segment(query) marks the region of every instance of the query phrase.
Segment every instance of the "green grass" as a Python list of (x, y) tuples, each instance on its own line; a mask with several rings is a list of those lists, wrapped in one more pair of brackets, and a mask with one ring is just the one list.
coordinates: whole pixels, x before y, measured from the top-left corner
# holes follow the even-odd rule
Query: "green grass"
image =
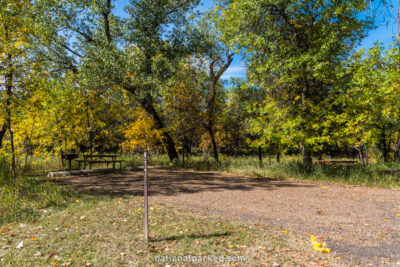
[[(264, 177), (268, 177), (290, 179), (298, 179), (339, 183), (346, 184), (373, 186), (391, 188), (396, 188), (400, 187), (400, 175), (388, 173), (388, 170), (392, 168), (396, 169), (400, 169), (400, 163), (370, 163), (368, 166), (356, 165), (352, 167), (344, 167), (334, 168), (317, 164), (314, 164), (312, 171), (309, 173), (306, 172), (304, 167), (301, 163), (301, 158), (294, 156), (284, 156), (280, 163), (277, 163), (273, 157), (265, 157), (261, 167), (257, 156), (251, 156), (229, 157), (221, 155), (219, 165), (209, 156), (207, 160), (200, 156), (194, 156), (185, 162), (185, 168), (204, 171), (215, 171)], [(182, 167), (181, 162), (177, 166)]]
[[(143, 205), (142, 198), (136, 197), (113, 198), (105, 197), (94, 197), (96, 198), (78, 199), (64, 210), (54, 211), (36, 221), (22, 225), (15, 223), (0, 227), (0, 260), (3, 266), (83, 266), (87, 265), (98, 266), (141, 266), (153, 264), (160, 266), (179, 264), (194, 265), (190, 263), (155, 262), (156, 257), (165, 255), (174, 256), (207, 256), (244, 256), (246, 262), (236, 262), (242, 266), (268, 266), (274, 263), (297, 266), (304, 262), (325, 263), (332, 263), (333, 256), (314, 252), (310, 242), (292, 233), (286, 233), (281, 229), (277, 229), (267, 225), (253, 225), (229, 222), (217, 217), (211, 217), (155, 203), (150, 203), (150, 240), (147, 245), (143, 237)], [(16, 248), (22, 242), (23, 248)]]
[(48, 179), (43, 175), (39, 175), (41, 172), (51, 170), (55, 163), (54, 160), (47, 161), (43, 160), (37, 160), (31, 165), (25, 165), (17, 170), (17, 175), (11, 178), (8, 162), (6, 158), (0, 158), (0, 225), (8, 222), (19, 221), (30, 221), (39, 217), (43, 214), (41, 210), (49, 207), (56, 208), (62, 208), (69, 204), (75, 193), (66, 187), (61, 187), (54, 182)]
[(18, 177), (4, 181), (0, 181), (0, 225), (7, 222), (18, 221), (27, 221), (32, 220), (38, 217), (42, 214), (40, 210), (51, 207), (54, 208), (61, 208), (66, 206), (71, 200), (75, 193), (67, 188), (61, 187), (43, 177), (28, 177), (18, 176)]

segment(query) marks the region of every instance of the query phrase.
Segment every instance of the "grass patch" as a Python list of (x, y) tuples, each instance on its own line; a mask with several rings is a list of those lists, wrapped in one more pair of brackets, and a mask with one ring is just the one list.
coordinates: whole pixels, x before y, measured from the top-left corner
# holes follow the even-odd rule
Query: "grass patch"
[[(17, 221), (28, 221), (33, 220), (42, 215), (41, 210), (47, 208), (61, 208), (66, 206), (76, 194), (66, 186), (62, 187), (58, 185), (53, 181), (46, 178), (47, 177), (34, 174), (48, 170), (44, 166), (50, 169), (55, 163), (51, 160), (47, 163), (43, 160), (37, 160), (37, 163), (33, 164), (34, 168), (30, 165), (18, 169), (18, 174), (14, 177), (10, 176), (9, 164), (5, 158), (0, 158), (0, 225), (10, 222)], [(27, 173), (27, 168), (30, 171)]]
[[(98, 197), (94, 199), (78, 200), (63, 210), (57, 211), (25, 225), (11, 224), (3, 226), (0, 230), (1, 237), (0, 244), (0, 260), (3, 266), (59, 266), (64, 265), (83, 266), (87, 265), (102, 266), (144, 266), (152, 263), (165, 265), (169, 262), (159, 263), (154, 262), (157, 256), (204, 256), (208, 255), (219, 256), (243, 256), (247, 262), (236, 261), (238, 265), (247, 266), (253, 264), (267, 266), (276, 263), (296, 266), (311, 261), (318, 265), (331, 263), (333, 257), (329, 255), (318, 254), (313, 251), (309, 242), (291, 233), (285, 233), (281, 230), (273, 228), (267, 225), (251, 225), (228, 222), (216, 217), (208, 217), (195, 212), (191, 212), (154, 203), (150, 204), (150, 241), (148, 247), (143, 238), (143, 203), (141, 198), (135, 197), (116, 198)], [(22, 242), (23, 248), (16, 248)], [(192, 265), (194, 263), (175, 263)]]
[(42, 214), (41, 210), (48, 208), (59, 208), (66, 207), (67, 204), (70, 203), (75, 194), (74, 192), (65, 187), (61, 187), (53, 182), (43, 177), (27, 177), (19, 176), (14, 179), (0, 180), (0, 225), (8, 222), (17, 221), (28, 221), (36, 219)]
[[(193, 156), (186, 160), (184, 168), (203, 171), (215, 171), (263, 177), (286, 178), (290, 178), (307, 180), (331, 182), (345, 184), (361, 185), (394, 188), (400, 188), (400, 175), (388, 172), (389, 169), (400, 169), (400, 163), (393, 162), (391, 163), (370, 163), (368, 166), (356, 165), (352, 167), (346, 167), (332, 168), (318, 164), (314, 164), (312, 171), (307, 173), (299, 157), (291, 156), (287, 156), (283, 157), (280, 163), (277, 163), (274, 158), (265, 157), (261, 167), (257, 156), (252, 156), (228, 157), (221, 154), (220, 163), (216, 163), (210, 156), (207, 160), (200, 156)], [(181, 163), (177, 166), (182, 167)]]

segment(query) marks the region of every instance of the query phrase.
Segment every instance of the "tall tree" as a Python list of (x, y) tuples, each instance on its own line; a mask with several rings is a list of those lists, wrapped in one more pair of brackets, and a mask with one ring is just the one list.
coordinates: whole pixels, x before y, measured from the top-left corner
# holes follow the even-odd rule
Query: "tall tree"
[(4, 117), (0, 118), (1, 125), (0, 134), (0, 148), (7, 130), (9, 135), (11, 156), (11, 173), (15, 174), (16, 165), (15, 158), (15, 150), (13, 126), (13, 113), (15, 94), (17, 89), (24, 90), (24, 79), (29, 65), (26, 51), (29, 45), (28, 40), (30, 36), (30, 29), (26, 27), (29, 9), (30, 1), (26, 0), (11, 1), (7, 0), (2, 2), (0, 9), (0, 79), (2, 82), (0, 85), (0, 90), (2, 102), (1, 106), (3, 110)]
[(366, 7), (366, 1), (351, 1), (347, 0), (335, 1), (309, 0), (305, 1), (269, 0), (258, 1), (246, 0), (233, 0), (227, 8), (221, 8), (224, 19), (221, 26), (225, 37), (233, 45), (244, 47), (249, 59), (249, 68), (250, 80), (255, 82), (260, 88), (269, 88), (270, 94), (291, 117), (285, 120), (291, 125), (291, 138), (300, 150), (304, 164), (309, 171), (312, 166), (312, 152), (321, 149), (322, 145), (326, 140), (320, 125), (326, 113), (325, 108), (332, 88), (339, 79), (336, 74), (336, 70), (365, 33), (371, 22), (367, 15), (361, 16)]
[(218, 12), (213, 12), (205, 15), (201, 20), (197, 21), (196, 26), (193, 30), (192, 35), (196, 36), (194, 39), (198, 41), (194, 44), (198, 47), (198, 65), (199, 67), (207, 70), (207, 77), (203, 84), (204, 98), (205, 96), (202, 118), (200, 121), (207, 131), (210, 137), (213, 148), (214, 159), (219, 163), (217, 142), (215, 136), (215, 124), (218, 99), (218, 91), (222, 89), (221, 78), (222, 76), (232, 63), (236, 51), (230, 48), (223, 39), (215, 21), (220, 19)]
[(81, 0), (70, 0), (50, 1), (44, 0), (38, 2), (37, 8), (43, 12), (39, 22), (49, 28), (49, 39), (44, 45), (43, 56), (57, 64), (62, 64), (64, 69), (69, 69), (77, 73), (96, 89), (106, 89), (115, 86), (119, 86), (134, 96), (134, 101), (142, 106), (154, 121), (154, 125), (162, 134), (162, 140), (169, 156), (170, 160), (178, 158), (174, 142), (161, 115), (160, 106), (160, 95), (161, 89), (173, 74), (177, 62), (189, 52), (182, 29), (187, 17), (186, 13), (197, 4), (197, 0), (131, 0), (127, 7), (129, 15), (127, 19), (118, 18), (113, 12), (112, 0), (97, 1)]
[(332, 114), (330, 120), (336, 121), (339, 126), (337, 131), (332, 132), (332, 135), (339, 135), (335, 138), (343, 145), (349, 145), (358, 151), (360, 160), (365, 166), (368, 162), (368, 149), (375, 145), (381, 152), (385, 162), (392, 158), (392, 144), (396, 144), (396, 134), (399, 130), (399, 109), (397, 104), (399, 92), (399, 78), (398, 67), (400, 57), (397, 52), (397, 46), (385, 51), (382, 45), (377, 44), (367, 52), (363, 49), (355, 53), (350, 60), (346, 69), (347, 75), (350, 78), (346, 86), (337, 89), (335, 100), (335, 105), (339, 108), (337, 114)]

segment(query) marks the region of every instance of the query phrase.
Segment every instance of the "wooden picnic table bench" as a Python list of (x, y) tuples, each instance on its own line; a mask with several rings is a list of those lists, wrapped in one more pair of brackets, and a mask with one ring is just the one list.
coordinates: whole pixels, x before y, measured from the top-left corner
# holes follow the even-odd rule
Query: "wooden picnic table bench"
[(107, 168), (110, 163), (112, 163), (113, 168), (115, 171), (115, 164), (119, 162), (119, 170), (121, 170), (122, 160), (117, 160), (118, 155), (98, 154), (94, 155), (83, 155), (83, 159), (80, 159), (76, 160), (79, 164), (79, 170), (82, 162), (83, 164), (83, 168), (86, 169), (87, 164), (89, 164), (89, 168), (92, 169), (92, 164), (102, 163), (106, 163), (107, 164)]
[(63, 166), (65, 165), (64, 162), (64, 160), (67, 160), (68, 162), (68, 167), (70, 171), (72, 169), (71, 162), (74, 159), (78, 158), (78, 154), (76, 153), (64, 153), (62, 150), (61, 153), (61, 158)]
[(350, 167), (355, 165), (355, 164), (359, 162), (356, 160), (318, 160), (317, 163), (325, 165), (327, 165), (333, 168), (342, 167)]

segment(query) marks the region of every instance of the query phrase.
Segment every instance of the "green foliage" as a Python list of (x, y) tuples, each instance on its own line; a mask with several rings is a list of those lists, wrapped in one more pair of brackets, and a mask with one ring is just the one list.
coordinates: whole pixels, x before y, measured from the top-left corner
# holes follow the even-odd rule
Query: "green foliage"
[[(50, 158), (62, 152), (111, 152), (152, 150), (166, 152), (171, 162), (178, 162), (178, 152), (186, 158), (201, 151), (206, 159), (212, 150), (217, 161), (218, 154), (235, 155), (251, 154), (259, 150), (270, 155), (294, 154), (300, 149), (305, 165), (311, 170), (312, 156), (349, 154), (356, 149), (363, 164), (383, 160), (387, 162), (400, 159), (399, 58), (397, 42), (390, 50), (378, 45), (367, 51), (353, 51), (372, 26), (372, 21), (365, 1), (335, 1), (309, 0), (300, 2), (279, 0), (243, 0), (223, 1), (214, 9), (198, 16), (194, 10), (199, 0), (133, 0), (126, 5), (127, 17), (116, 15), (113, 1), (66, 0), (14, 1), (6, 0), (0, 9), (0, 79), (5, 82), (0, 91), (0, 154), (6, 156), (12, 166), (19, 163), (19, 170), (27, 169), (41, 158)], [(221, 79), (237, 53), (243, 55), (248, 63), (247, 80), (232, 80), (228, 87)]]
[(378, 145), (386, 161), (389, 156), (388, 154), (391, 150), (390, 142), (394, 141), (400, 128), (399, 120), (400, 110), (397, 104), (399, 92), (399, 75), (397, 70), (400, 63), (399, 59), (398, 49), (394, 48), (384, 51), (383, 45), (377, 44), (367, 51), (361, 50), (354, 54), (350, 60), (346, 69), (346, 76), (349, 77), (349, 82), (343, 88), (336, 88), (334, 105), (339, 109), (328, 118), (340, 126), (340, 131), (334, 131), (335, 139), (343, 145), (349, 145), (359, 150), (366, 150), (374, 145)]
[[(263, 114), (272, 113), (274, 117), (267, 120), (282, 122), (279, 130), (272, 125), (272, 132), (277, 132), (279, 142), (284, 141), (287, 146), (300, 147), (306, 164), (312, 151), (321, 151), (324, 144), (331, 142), (330, 137), (326, 129), (331, 125), (322, 123), (329, 111), (329, 106), (332, 89), (341, 79), (337, 72), (343, 67), (343, 62), (363, 35), (364, 31), (369, 27), (370, 21), (367, 16), (360, 16), (367, 9), (365, 1), (335, 1), (331, 2), (312, 0), (299, 2), (234, 0), (228, 7), (220, 7), (223, 17), (220, 23), (224, 36), (232, 46), (242, 48), (249, 58), (249, 80), (260, 88), (268, 93)], [(264, 132), (254, 129), (260, 135), (269, 135), (271, 130)], [(255, 123), (255, 127), (259, 127), (260, 123)]]

